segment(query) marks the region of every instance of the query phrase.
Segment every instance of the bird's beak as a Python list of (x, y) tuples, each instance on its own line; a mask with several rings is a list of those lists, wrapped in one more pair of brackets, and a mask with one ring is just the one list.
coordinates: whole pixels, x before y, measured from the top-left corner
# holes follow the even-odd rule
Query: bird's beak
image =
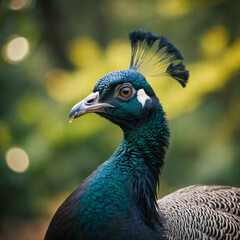
[(69, 117), (69, 122), (71, 123), (73, 119), (77, 118), (87, 113), (102, 112), (104, 112), (103, 108), (106, 107), (114, 107), (114, 106), (107, 103), (100, 103), (99, 100), (99, 92), (94, 92), (89, 95), (83, 100), (78, 103), (71, 109)]

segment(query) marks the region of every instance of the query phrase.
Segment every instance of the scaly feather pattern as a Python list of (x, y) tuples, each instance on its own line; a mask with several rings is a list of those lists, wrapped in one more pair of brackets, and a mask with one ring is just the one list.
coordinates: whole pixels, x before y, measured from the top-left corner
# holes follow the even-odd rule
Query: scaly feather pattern
[(224, 240), (240, 240), (240, 189), (226, 186), (206, 186), (196, 185), (181, 189), (163, 198), (158, 201), (160, 215), (164, 215), (166, 220), (164, 227), (168, 230), (166, 235), (169, 240), (180, 240), (184, 239), (205, 240), (211, 239)]
[[(131, 43), (131, 47), (132, 53), (131, 58), (130, 69), (133, 69), (141, 73), (145, 76), (151, 76), (168, 75), (173, 78), (177, 80), (185, 88), (189, 75), (189, 71), (187, 71), (183, 62), (183, 57), (179, 50), (166, 38), (163, 36), (158, 36), (148, 31), (139, 30), (137, 31), (133, 31), (129, 33), (129, 38)], [(155, 48), (154, 52), (150, 51)]]

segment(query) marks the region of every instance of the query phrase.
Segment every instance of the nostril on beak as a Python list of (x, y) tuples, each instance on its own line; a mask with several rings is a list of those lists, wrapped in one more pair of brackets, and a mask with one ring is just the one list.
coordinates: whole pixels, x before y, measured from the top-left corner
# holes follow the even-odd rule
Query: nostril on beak
[(87, 105), (91, 105), (98, 100), (99, 96), (99, 92), (94, 92), (96, 93), (91, 93), (86, 99), (85, 97), (84, 103)]
[(90, 98), (85, 100), (87, 101), (85, 103), (88, 105), (90, 105), (94, 103), (96, 99), (97, 98)]

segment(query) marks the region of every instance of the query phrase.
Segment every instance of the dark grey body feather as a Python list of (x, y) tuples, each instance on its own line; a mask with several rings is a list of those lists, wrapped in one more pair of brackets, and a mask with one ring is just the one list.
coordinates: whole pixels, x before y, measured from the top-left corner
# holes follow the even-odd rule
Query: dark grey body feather
[(185, 239), (190, 240), (211, 240), (216, 239), (221, 240), (225, 239), (238, 240), (240, 239), (240, 188), (237, 188), (225, 186), (191, 186), (189, 187), (183, 188), (159, 200), (158, 199), (159, 210), (159, 214), (165, 217), (164, 229), (166, 227), (166, 235), (168, 240), (181, 240)]

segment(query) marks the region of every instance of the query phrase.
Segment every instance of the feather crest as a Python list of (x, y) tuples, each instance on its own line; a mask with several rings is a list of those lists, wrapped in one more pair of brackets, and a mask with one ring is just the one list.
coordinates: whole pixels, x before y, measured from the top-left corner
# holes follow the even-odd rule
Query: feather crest
[[(141, 73), (145, 76), (152, 76), (167, 75), (175, 79), (185, 88), (189, 75), (189, 71), (187, 71), (183, 62), (183, 57), (179, 50), (166, 38), (163, 36), (157, 36), (151, 32), (142, 30), (134, 31), (129, 33), (129, 37), (131, 44), (132, 55), (131, 56), (131, 61), (129, 69), (133, 69)], [(150, 51), (155, 47), (155, 52)]]

